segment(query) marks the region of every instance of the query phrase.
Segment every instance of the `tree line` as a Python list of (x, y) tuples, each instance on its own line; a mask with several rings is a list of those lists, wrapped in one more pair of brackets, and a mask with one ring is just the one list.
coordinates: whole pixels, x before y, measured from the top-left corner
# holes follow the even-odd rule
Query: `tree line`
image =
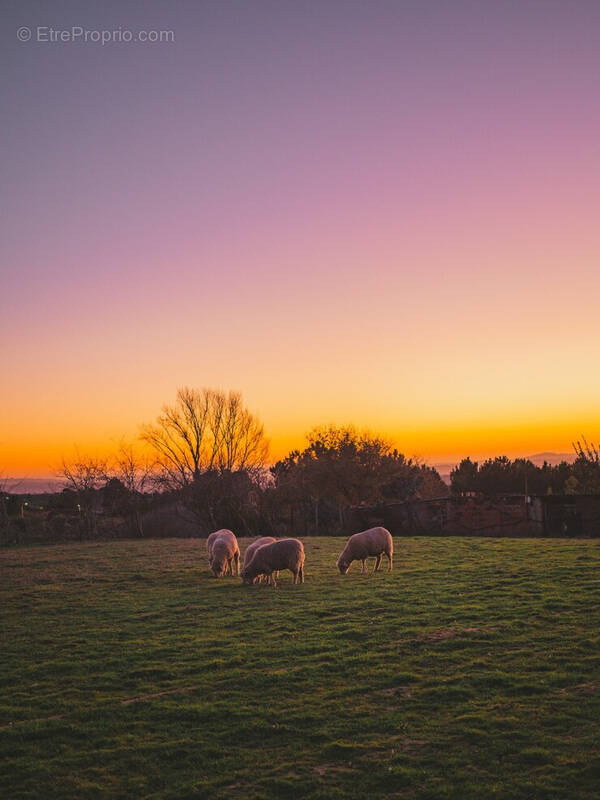
[(384, 437), (347, 426), (314, 428), (307, 436), (306, 448), (293, 451), (273, 464), (269, 458), (269, 443), (260, 419), (245, 406), (240, 393), (184, 387), (178, 390), (174, 404), (165, 404), (154, 422), (142, 426), (138, 443), (122, 444), (111, 460), (78, 454), (63, 461), (59, 471), (65, 489), (49, 502), (53, 514), (77, 518), (79, 538), (95, 538), (106, 516), (121, 517), (129, 535), (146, 536), (155, 514), (172, 512), (174, 518), (184, 510), (187, 520), (192, 515), (200, 535), (225, 526), (243, 535), (313, 535), (343, 532), (351, 506), (447, 495), (448, 489), (435, 469), (403, 455)]
[[(63, 459), (59, 474), (64, 484), (63, 492), (49, 500), (50, 522), (76, 523), (79, 539), (99, 536), (98, 525), (119, 519), (123, 534), (141, 537), (152, 534), (152, 521), (159, 515), (185, 518), (201, 536), (221, 527), (232, 528), (242, 536), (269, 535), (281, 536), (338, 534), (346, 532), (352, 508), (443, 498), (452, 494), (481, 493), (489, 495), (506, 493), (531, 494), (600, 492), (600, 456), (597, 447), (584, 441), (575, 443), (575, 462), (538, 466), (527, 460), (499, 457), (479, 463), (466, 458), (451, 472), (449, 488), (435, 469), (401, 453), (385, 437), (348, 426), (323, 426), (309, 431), (305, 448), (294, 450), (273, 464), (269, 458), (269, 443), (261, 420), (246, 407), (240, 393), (184, 387), (178, 390), (174, 403), (165, 405), (153, 423), (142, 425), (138, 443), (122, 443), (111, 460), (83, 455)], [(5, 493), (1, 493), (0, 526), (10, 522)]]
[(463, 459), (457, 467), (450, 472), (450, 481), (451, 489), (454, 494), (477, 493), (489, 496), (501, 494), (528, 494), (532, 495), (555, 494), (593, 494), (600, 493), (600, 451), (597, 446), (583, 439), (572, 444), (575, 458), (572, 462), (563, 461), (555, 466), (545, 461), (540, 467), (528, 459), (520, 458), (512, 460), (504, 456), (487, 459), (480, 464), (468, 458)]

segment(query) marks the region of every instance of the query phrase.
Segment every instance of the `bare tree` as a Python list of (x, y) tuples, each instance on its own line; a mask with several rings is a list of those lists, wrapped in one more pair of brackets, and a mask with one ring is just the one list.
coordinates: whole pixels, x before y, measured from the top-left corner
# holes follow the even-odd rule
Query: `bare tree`
[(576, 458), (591, 464), (600, 464), (600, 448), (592, 442), (588, 443), (586, 437), (582, 435), (582, 439), (583, 443), (579, 440), (573, 443), (572, 445), (576, 455)]
[(211, 436), (208, 432), (211, 420), (210, 410), (214, 403), (211, 390), (193, 390), (186, 387), (178, 390), (175, 404), (171, 406), (165, 404), (155, 424), (144, 425), (140, 438), (153, 448), (157, 456), (157, 462), (163, 482), (170, 487), (179, 487), (187, 485), (201, 474), (206, 459), (207, 439)]
[(592, 442), (588, 442), (586, 438), (582, 436), (582, 441), (578, 441), (572, 445), (576, 454), (576, 458), (572, 465), (572, 474), (568, 489), (569, 493), (588, 494), (600, 493), (600, 447)]
[(262, 468), (268, 456), (268, 445), (263, 426), (257, 418), (244, 407), (240, 393), (233, 392), (227, 393), (205, 388), (200, 390), (184, 387), (178, 390), (175, 405), (165, 405), (155, 423), (142, 427), (141, 439), (152, 447), (157, 456), (157, 463), (163, 484), (169, 488), (182, 488), (190, 485), (205, 473), (214, 471), (219, 473), (239, 471), (253, 472)]
[(219, 436), (220, 446), (217, 450), (220, 470), (225, 471), (245, 470), (251, 472), (264, 467), (268, 454), (268, 443), (265, 437), (263, 425), (243, 406), (241, 395), (237, 393), (229, 393), (221, 420), (221, 431)]
[(126, 493), (124, 505), (124, 510), (129, 520), (130, 527), (135, 534), (140, 537), (144, 536), (142, 514), (142, 504), (143, 496), (152, 485), (154, 474), (153, 464), (145, 457), (137, 452), (133, 444), (122, 441), (111, 465), (111, 477), (116, 478), (122, 485)]
[(61, 467), (58, 472), (58, 477), (63, 479), (65, 488), (69, 488), (76, 493), (81, 518), (80, 539), (83, 538), (83, 534), (94, 535), (96, 531), (96, 514), (95, 509), (96, 491), (102, 487), (106, 482), (108, 474), (108, 468), (106, 459), (86, 456), (81, 456), (77, 451), (74, 460), (68, 461), (63, 457)]

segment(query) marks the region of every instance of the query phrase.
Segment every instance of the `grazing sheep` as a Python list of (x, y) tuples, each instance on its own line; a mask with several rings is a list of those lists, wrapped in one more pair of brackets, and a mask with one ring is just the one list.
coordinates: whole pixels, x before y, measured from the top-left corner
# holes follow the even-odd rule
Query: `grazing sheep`
[(351, 563), (356, 560), (360, 560), (362, 564), (361, 572), (366, 572), (366, 559), (371, 556), (375, 556), (376, 560), (373, 572), (379, 570), (384, 552), (387, 557), (390, 571), (392, 570), (393, 554), (393, 539), (388, 530), (382, 527), (375, 527), (368, 530), (350, 536), (344, 549), (338, 558), (337, 565), (342, 575), (346, 574)]
[(233, 532), (227, 529), (222, 529), (211, 534), (207, 540), (207, 547), (210, 569), (216, 577), (221, 577), (228, 574), (232, 575), (236, 574), (239, 575), (240, 552), (237, 540)]
[[(243, 568), (245, 568), (252, 558), (256, 550), (263, 545), (274, 543), (277, 540), (273, 537), (266, 536), (268, 537), (260, 537), (252, 542), (247, 548), (244, 554), (243, 561)], [(262, 575), (258, 575), (255, 580), (255, 582), (262, 582)], [(278, 578), (278, 573), (276, 571), (275, 578)]]
[(274, 543), (277, 540), (273, 537), (265, 536), (267, 537), (259, 537), (249, 544), (244, 554), (243, 563), (244, 568), (250, 561), (256, 550), (263, 545), (270, 544)]
[(212, 533), (207, 537), (206, 544), (207, 552), (210, 563), (212, 551), (212, 545), (216, 537), (218, 537), (225, 529), (221, 529)]
[(304, 567), (305, 555), (302, 543), (296, 539), (283, 539), (260, 547), (255, 551), (253, 557), (244, 567), (241, 574), (244, 583), (251, 584), (258, 575), (265, 574), (275, 588), (277, 584), (274, 573), (284, 569), (289, 569), (294, 575), (294, 584), (304, 581)]

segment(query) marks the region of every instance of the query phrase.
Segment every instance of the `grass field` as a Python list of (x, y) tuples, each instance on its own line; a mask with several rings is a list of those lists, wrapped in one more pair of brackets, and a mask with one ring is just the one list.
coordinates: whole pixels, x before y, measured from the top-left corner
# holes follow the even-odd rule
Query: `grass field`
[(356, 563), (344, 578), (334, 570), (341, 539), (306, 539), (306, 584), (293, 587), (290, 573), (283, 573), (280, 588), (242, 586), (238, 578), (215, 579), (208, 573), (203, 541), (190, 539), (103, 543), (1, 550), (0, 795), (7, 798), (367, 798), (597, 798), (600, 782), (600, 541), (396, 538), (396, 565), (393, 573), (361, 575)]

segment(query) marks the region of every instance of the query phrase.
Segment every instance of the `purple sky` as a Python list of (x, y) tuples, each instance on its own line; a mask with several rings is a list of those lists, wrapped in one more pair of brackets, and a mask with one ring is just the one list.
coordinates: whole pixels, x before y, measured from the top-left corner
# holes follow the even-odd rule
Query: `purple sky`
[[(239, 389), (264, 420), (278, 450), (299, 442), (312, 424), (354, 421), (392, 434), (405, 450), (440, 457), (491, 452), (503, 444), (512, 452), (567, 448), (582, 426), (594, 437), (600, 388), (596, 373), (597, 327), (600, 183), (600, 4), (593, 2), (179, 2), (5, 3), (0, 71), (2, 135), (2, 336), (7, 384), (0, 451), (8, 470), (45, 472), (67, 446), (103, 447), (154, 416), (181, 383)], [(73, 25), (93, 29), (173, 30), (171, 43), (52, 43), (35, 41), (37, 25), (69, 30)], [(16, 29), (30, 26), (33, 41), (17, 42)]]

